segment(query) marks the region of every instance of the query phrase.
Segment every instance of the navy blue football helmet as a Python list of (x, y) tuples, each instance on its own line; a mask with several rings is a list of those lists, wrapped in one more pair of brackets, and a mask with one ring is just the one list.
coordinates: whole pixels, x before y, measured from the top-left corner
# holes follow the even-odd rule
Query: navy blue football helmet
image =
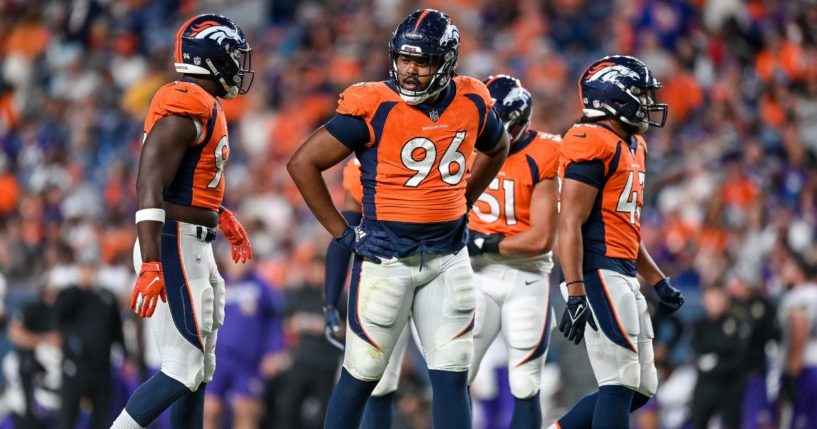
[[(416, 10), (403, 20), (394, 32), (389, 46), (392, 62), (390, 73), (403, 100), (410, 104), (418, 104), (437, 94), (447, 86), (453, 76), (457, 63), (460, 40), (459, 31), (446, 14), (437, 10), (430, 9)], [(428, 60), (433, 69), (436, 68), (428, 85), (424, 88), (415, 90), (402, 88), (398, 77), (397, 60), (400, 55), (423, 58)]]
[[(662, 86), (643, 62), (635, 57), (617, 55), (605, 57), (593, 63), (581, 76), (579, 83), (581, 100), (585, 117), (590, 118), (612, 117), (633, 128), (635, 132), (643, 132), (650, 126), (663, 127), (666, 121), (668, 110), (667, 104), (656, 104), (656, 90)], [(653, 115), (659, 116), (653, 120)]]
[(207, 14), (194, 17), (185, 22), (178, 30), (175, 37), (174, 58), (176, 72), (194, 75), (209, 75), (223, 86), (226, 92), (223, 98), (230, 99), (239, 94), (247, 93), (252, 83), (254, 74), (251, 70), (251, 49), (245, 38), (243, 31), (231, 20), (223, 16), (212, 14)]
[(517, 142), (525, 133), (529, 127), (532, 110), (532, 99), (531, 95), (527, 89), (523, 87), (519, 79), (507, 75), (502, 74), (491, 76), (484, 81), (495, 103), (493, 109), (499, 116), (511, 139), (512, 144)]

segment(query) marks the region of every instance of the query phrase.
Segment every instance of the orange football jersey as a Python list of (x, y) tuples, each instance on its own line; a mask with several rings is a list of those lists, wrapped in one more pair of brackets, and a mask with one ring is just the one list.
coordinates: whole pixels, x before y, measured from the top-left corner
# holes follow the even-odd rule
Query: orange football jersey
[(494, 102), (483, 83), (473, 78), (459, 76), (452, 80), (455, 92), (447, 105), (434, 107), (430, 112), (404, 102), (388, 82), (373, 82), (357, 84), (346, 89), (340, 96), (337, 113), (363, 118), (369, 130), (369, 144), (356, 152), (361, 165), (361, 177), (363, 188), (362, 203), (366, 220), (416, 223), (439, 223), (452, 221), (462, 218), (466, 211), (465, 195), (468, 159), (473, 156), (476, 139), (482, 131)]
[(634, 136), (635, 145), (632, 147), (611, 130), (597, 124), (577, 124), (565, 134), (561, 147), (561, 163), (560, 174), (564, 176), (566, 167), (572, 162), (599, 161), (604, 165), (605, 182), (599, 190), (596, 203), (582, 228), (585, 253), (589, 252), (606, 257), (632, 261), (636, 260), (641, 240), (640, 231), (640, 214), (643, 201), (643, 191), (646, 172), (645, 163), (647, 148), (645, 141), (641, 136)]
[(559, 149), (561, 138), (555, 135), (532, 131), (510, 150), (508, 157), (501, 170), (480, 197), (469, 215), (469, 229), (488, 234), (496, 234), (513, 235), (524, 231), (530, 227), (530, 203), (534, 186), (542, 180), (556, 177), (559, 164)]
[(177, 81), (162, 86), (155, 95), (151, 103), (144, 127), (145, 137), (149, 134), (152, 128), (161, 118), (172, 115), (190, 117), (195, 122), (198, 132), (198, 138), (188, 148), (184, 156), (173, 180), (164, 193), (164, 200), (172, 203), (217, 210), (222, 203), (225, 184), (223, 169), (229, 154), (229, 146), (227, 134), (227, 124), (220, 101), (192, 82)]
[(355, 201), (360, 204), (362, 203), (363, 189), (361, 179), (360, 162), (355, 158), (351, 158), (346, 164), (343, 169), (343, 180), (342, 184), (344, 189), (349, 192)]

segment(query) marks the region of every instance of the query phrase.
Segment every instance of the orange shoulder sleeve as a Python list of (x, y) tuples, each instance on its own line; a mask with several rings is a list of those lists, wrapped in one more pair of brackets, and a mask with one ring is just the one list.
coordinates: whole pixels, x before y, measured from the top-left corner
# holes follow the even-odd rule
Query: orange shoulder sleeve
[(561, 136), (544, 133), (540, 133), (539, 137), (541, 140), (537, 146), (536, 161), (539, 166), (539, 180), (544, 180), (557, 176), (559, 167), (561, 144)]
[(478, 95), (483, 99), (488, 110), (492, 109), (494, 105), (494, 101), (489, 91), (483, 82), (477, 79), (467, 76), (457, 76), (455, 79), (458, 86), (461, 86), (463, 93), (474, 93)]
[(614, 155), (607, 146), (606, 140), (596, 128), (582, 124), (578, 124), (572, 128), (566, 133), (561, 145), (561, 150), (560, 152), (563, 163), (578, 162), (597, 160), (605, 162)]
[(358, 116), (366, 118), (375, 113), (372, 111), (377, 104), (380, 97), (376, 82), (363, 82), (348, 87), (340, 94), (336, 113), (353, 116)]
[(174, 82), (162, 86), (157, 92), (152, 101), (151, 108), (155, 113), (162, 117), (171, 115), (184, 116), (208, 120), (211, 116), (215, 99), (207, 94), (206, 92), (196, 85), (185, 82)]

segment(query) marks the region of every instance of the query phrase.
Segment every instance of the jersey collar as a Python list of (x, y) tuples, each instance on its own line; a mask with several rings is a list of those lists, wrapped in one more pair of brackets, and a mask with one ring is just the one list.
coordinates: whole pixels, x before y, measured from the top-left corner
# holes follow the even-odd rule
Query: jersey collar
[(508, 156), (512, 155), (516, 153), (520, 152), (532, 143), (538, 134), (535, 130), (528, 130), (525, 136), (524, 136), (509, 150)]
[[(417, 108), (424, 113), (424, 114), (435, 122), (442, 115), (444, 111), (452, 102), (456, 93), (456, 84), (454, 80), (451, 80), (450, 82), (433, 103), (423, 103), (409, 107)], [(385, 82), (389, 88), (399, 95), (399, 92), (393, 80), (390, 80)]]

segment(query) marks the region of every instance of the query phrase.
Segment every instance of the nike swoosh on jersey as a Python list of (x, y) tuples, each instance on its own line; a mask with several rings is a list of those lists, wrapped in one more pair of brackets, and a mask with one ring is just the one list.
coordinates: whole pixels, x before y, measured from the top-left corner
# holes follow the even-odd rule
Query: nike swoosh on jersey
[(525, 281), (525, 285), (530, 285), (539, 281), (540, 280), (534, 280), (530, 281)]

